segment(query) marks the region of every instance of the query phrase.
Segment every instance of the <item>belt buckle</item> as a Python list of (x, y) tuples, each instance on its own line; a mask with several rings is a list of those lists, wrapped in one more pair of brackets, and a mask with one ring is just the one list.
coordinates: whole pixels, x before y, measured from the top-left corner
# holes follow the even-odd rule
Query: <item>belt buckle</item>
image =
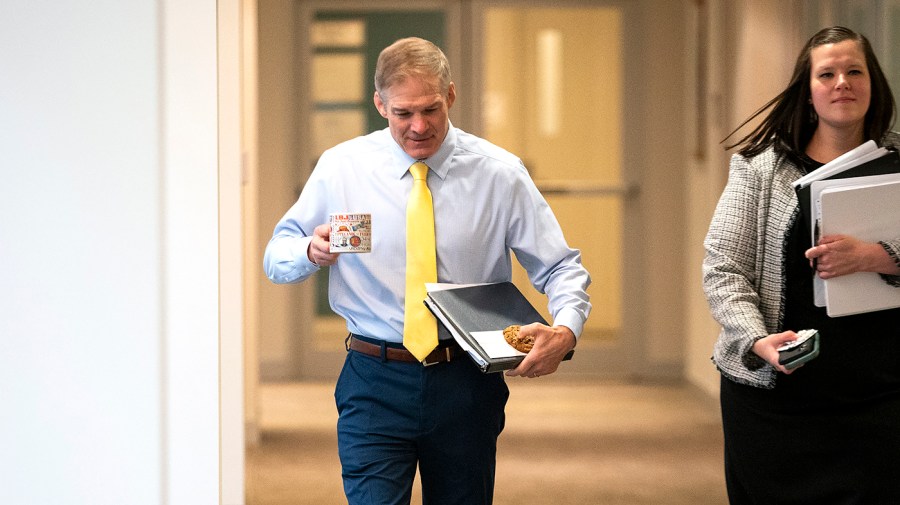
[(429, 362), (427, 357), (421, 362), (424, 367), (428, 367), (444, 362), (449, 362), (451, 359), (451, 355), (450, 346), (442, 348), (444, 349), (444, 359), (440, 359), (432, 362)]

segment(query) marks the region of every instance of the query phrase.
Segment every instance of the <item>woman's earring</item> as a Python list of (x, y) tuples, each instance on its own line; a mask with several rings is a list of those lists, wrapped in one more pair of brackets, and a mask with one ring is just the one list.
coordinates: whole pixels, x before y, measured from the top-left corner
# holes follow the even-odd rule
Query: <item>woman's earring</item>
[(811, 107), (809, 110), (809, 119), (810, 123), (816, 123), (818, 120), (818, 116), (814, 108)]

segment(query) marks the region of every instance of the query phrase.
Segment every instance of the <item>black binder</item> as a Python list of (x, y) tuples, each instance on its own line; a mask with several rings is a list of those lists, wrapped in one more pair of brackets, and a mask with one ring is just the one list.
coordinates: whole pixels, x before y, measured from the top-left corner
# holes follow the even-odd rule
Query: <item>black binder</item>
[[(463, 348), (468, 350), (473, 360), (484, 373), (504, 371), (516, 367), (524, 357), (520, 355), (500, 358), (491, 358), (472, 336), (472, 332), (483, 331), (502, 330), (511, 325), (524, 325), (537, 322), (547, 325), (546, 321), (512, 282), (474, 285), (428, 292), (425, 303), (435, 316), (450, 332)], [(570, 351), (564, 359), (570, 359), (575, 351)]]

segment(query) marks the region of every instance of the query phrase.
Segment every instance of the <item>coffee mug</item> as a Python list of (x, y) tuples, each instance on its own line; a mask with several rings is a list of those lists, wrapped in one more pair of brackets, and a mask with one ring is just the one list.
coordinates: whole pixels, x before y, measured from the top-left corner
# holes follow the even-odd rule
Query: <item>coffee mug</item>
[(366, 253), (371, 252), (371, 213), (337, 213), (329, 215), (329, 220), (331, 228), (330, 237), (330, 253)]

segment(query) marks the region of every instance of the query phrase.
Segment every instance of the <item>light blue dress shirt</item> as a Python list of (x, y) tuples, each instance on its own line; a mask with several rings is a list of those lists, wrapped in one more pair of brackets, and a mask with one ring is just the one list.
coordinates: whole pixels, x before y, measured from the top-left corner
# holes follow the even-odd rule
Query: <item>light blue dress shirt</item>
[[(438, 282), (452, 283), (481, 283), (511, 280), (511, 251), (515, 252), (536, 290), (547, 294), (554, 325), (565, 325), (579, 337), (591, 308), (586, 290), (591, 278), (582, 265), (580, 251), (568, 247), (555, 216), (529, 176), (521, 161), (509, 152), (451, 125), (443, 144), (433, 156), (423, 161), (430, 167), (427, 181), (434, 204)], [(330, 213), (370, 213), (372, 217), (372, 251), (368, 253), (343, 253), (330, 269), (329, 299), (332, 310), (346, 319), (349, 332), (393, 342), (402, 342), (405, 286), (405, 207), (413, 179), (408, 169), (414, 161), (392, 138), (387, 128), (337, 145), (322, 155), (301, 194), (277, 225), (264, 255), (264, 270), (273, 283), (301, 282), (320, 269), (306, 257), (314, 227), (328, 222)]]

